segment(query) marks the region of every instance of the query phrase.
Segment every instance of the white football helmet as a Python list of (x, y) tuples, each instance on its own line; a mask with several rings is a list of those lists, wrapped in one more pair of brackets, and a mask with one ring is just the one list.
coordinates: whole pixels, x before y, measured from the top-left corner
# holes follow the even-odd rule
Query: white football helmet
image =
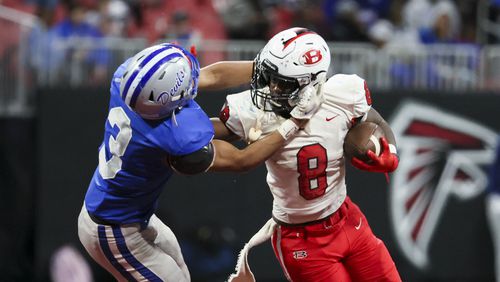
[(168, 117), (176, 110), (180, 108), (186, 104), (188, 100), (194, 99), (197, 94), (198, 79), (200, 70), (198, 60), (186, 50), (179, 46), (165, 43), (146, 48), (131, 58), (122, 78), (120, 86), (120, 93), (121, 97), (129, 107), (145, 119), (160, 119)]
[(254, 72), (252, 77), (251, 88), (252, 98), (255, 105), (265, 111), (274, 111), (281, 114), (285, 114), (291, 111), (295, 105), (297, 100), (299, 91), (307, 85), (311, 84), (318, 90), (325, 81), (331, 60), (329, 47), (323, 38), (309, 29), (295, 27), (280, 32), (270, 39), (266, 45), (256, 57), (254, 67)]

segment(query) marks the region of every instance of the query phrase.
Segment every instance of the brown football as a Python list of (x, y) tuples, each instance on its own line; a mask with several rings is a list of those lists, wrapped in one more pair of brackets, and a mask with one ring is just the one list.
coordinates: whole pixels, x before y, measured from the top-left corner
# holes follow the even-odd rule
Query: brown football
[[(380, 154), (381, 149), (380, 138), (384, 136), (384, 132), (376, 123), (368, 122), (361, 122), (350, 129), (345, 137), (343, 146), (345, 155), (348, 160), (352, 159), (352, 157), (356, 157), (363, 161), (368, 161), (370, 160), (366, 154), (368, 150), (372, 150), (375, 154)], [(378, 141), (378, 144), (373, 143)]]

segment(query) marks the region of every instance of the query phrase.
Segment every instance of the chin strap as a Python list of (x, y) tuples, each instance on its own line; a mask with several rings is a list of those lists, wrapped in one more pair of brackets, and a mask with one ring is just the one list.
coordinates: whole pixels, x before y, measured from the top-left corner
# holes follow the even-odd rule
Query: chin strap
[(177, 123), (175, 112), (176, 112), (175, 109), (172, 113), (172, 121), (175, 126), (178, 126), (178, 121)]

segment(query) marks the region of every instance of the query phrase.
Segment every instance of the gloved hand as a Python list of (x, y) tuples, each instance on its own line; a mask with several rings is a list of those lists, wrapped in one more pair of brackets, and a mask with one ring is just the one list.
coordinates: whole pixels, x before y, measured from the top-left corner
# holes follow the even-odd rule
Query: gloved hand
[(378, 156), (370, 150), (367, 152), (367, 156), (372, 160), (368, 163), (364, 162), (354, 156), (351, 161), (353, 166), (361, 170), (372, 172), (377, 172), (384, 173), (393, 172), (397, 168), (399, 163), (398, 156), (390, 152), (389, 147), (387, 140), (381, 136), (380, 141), (382, 145), (382, 153)]
[(312, 85), (308, 85), (301, 89), (298, 95), (299, 100), (297, 104), (290, 113), (291, 116), (297, 119), (302, 120), (309, 120), (320, 107), (323, 101), (323, 97), (322, 93), (318, 93), (318, 92)]

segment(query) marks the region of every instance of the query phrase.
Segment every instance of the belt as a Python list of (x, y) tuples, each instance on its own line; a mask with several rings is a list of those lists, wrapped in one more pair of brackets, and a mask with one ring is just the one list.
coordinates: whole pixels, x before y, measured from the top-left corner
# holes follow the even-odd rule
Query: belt
[(94, 223), (101, 225), (118, 225), (115, 223), (113, 223), (99, 218), (89, 213), (88, 214), (89, 216)]
[(301, 223), (287, 223), (279, 220), (273, 216), (273, 220), (278, 224), (282, 226), (289, 227), (299, 227), (308, 226), (329, 221), (332, 225), (340, 221), (346, 213), (346, 203), (344, 202), (336, 211), (329, 215), (323, 218), (317, 220)]
[(301, 223), (287, 223), (279, 220), (273, 216), (273, 220), (278, 224), (282, 226), (291, 227), (298, 227), (312, 225), (319, 223), (321, 223), (329, 219), (334, 215), (335, 215), (337, 211), (323, 218), (317, 220)]
[(141, 232), (142, 230), (146, 229), (149, 223), (149, 220), (142, 222), (125, 224), (121, 224), (116, 222), (112, 222), (101, 219), (87, 212), (89, 216), (93, 222), (100, 225), (117, 226), (127, 226), (135, 224), (138, 224), (140, 227)]

